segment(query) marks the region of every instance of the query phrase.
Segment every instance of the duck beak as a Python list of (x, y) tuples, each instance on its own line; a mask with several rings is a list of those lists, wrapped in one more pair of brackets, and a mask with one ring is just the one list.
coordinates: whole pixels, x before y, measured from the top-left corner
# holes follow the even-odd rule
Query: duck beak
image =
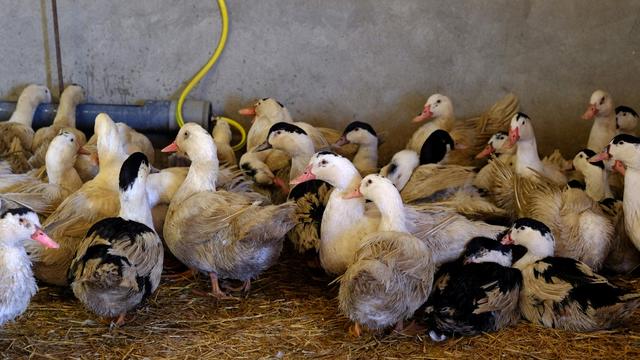
[(296, 185), (307, 181), (314, 180), (316, 179), (316, 175), (312, 173), (312, 164), (309, 164), (304, 170), (302, 174), (296, 178), (290, 181), (290, 185)]
[(501, 243), (503, 245), (512, 245), (514, 242), (511, 236), (511, 232), (509, 232), (502, 238)]
[(598, 116), (598, 110), (595, 105), (596, 104), (590, 104), (590, 105), (583, 115), (582, 114), (582, 119), (587, 120), (593, 119), (597, 114)]
[(351, 199), (363, 197), (362, 193), (360, 192), (359, 187), (351, 192), (343, 195), (342, 198), (345, 199)]
[(91, 155), (92, 153), (88, 150), (82, 146), (80, 146), (77, 151), (77, 154), (86, 155)]
[(476, 159), (482, 159), (488, 156), (489, 156), (495, 152), (495, 148), (490, 144), (488, 144), (482, 151), (475, 156)]
[(429, 120), (433, 115), (433, 114), (430, 109), (430, 105), (426, 105), (421, 113), (412, 120), (412, 122), (417, 123), (427, 120)]
[(238, 112), (240, 115), (249, 116), (254, 116), (256, 115), (256, 111), (255, 106), (250, 106), (252, 107), (243, 108), (238, 111)]
[(150, 166), (149, 169), (150, 170), (150, 174), (155, 174), (160, 173), (160, 170), (154, 167), (155, 166)]
[(510, 128), (509, 133), (509, 143), (507, 144), (507, 148), (510, 148), (514, 146), (520, 138), (519, 129), (519, 127), (515, 127), (517, 128)]
[(35, 240), (41, 244), (46, 248), (52, 248), (56, 249), (59, 248), (59, 244), (57, 243), (53, 240), (38, 226), (36, 226), (36, 231), (31, 235), (31, 239)]
[(609, 160), (611, 156), (610, 155), (608, 152), (608, 149), (594, 156), (589, 159), (589, 162), (594, 163), (600, 161), (604, 161)]
[(618, 172), (622, 175), (624, 176), (626, 171), (626, 169), (624, 165), (620, 160), (616, 160), (614, 163), (613, 168), (613, 170)]
[(288, 195), (290, 191), (290, 190), (286, 183), (282, 178), (275, 176), (272, 181), (273, 181), (273, 184), (280, 188), (282, 192), (284, 195)]
[(272, 149), (272, 145), (266, 139), (266, 141), (259, 145), (252, 151), (257, 152), (258, 152), (270, 149)]
[(161, 152), (166, 153), (176, 152), (179, 151), (179, 147), (177, 145), (175, 141), (173, 142), (161, 150)]
[(350, 143), (347, 139), (345, 135), (343, 135), (332, 145), (335, 147), (340, 147), (346, 145)]

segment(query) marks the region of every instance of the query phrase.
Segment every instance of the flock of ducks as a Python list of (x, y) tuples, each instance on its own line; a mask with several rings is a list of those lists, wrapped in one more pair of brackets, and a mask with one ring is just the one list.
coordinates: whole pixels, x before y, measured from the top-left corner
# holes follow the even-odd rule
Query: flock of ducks
[[(639, 115), (629, 107), (614, 108), (612, 97), (604, 91), (594, 91), (583, 118), (595, 121), (586, 148), (567, 161), (558, 151), (540, 158), (532, 119), (518, 111), (516, 96), (508, 95), (479, 117), (457, 121), (450, 98), (440, 94), (431, 95), (413, 123), (424, 123), (387, 165), (379, 166), (378, 147), (383, 140), (370, 124), (356, 120), (341, 132), (293, 121), (286, 107), (268, 97), (239, 112), (253, 118), (247, 141), (247, 151), (237, 160), (230, 146), (231, 133), (227, 123), (218, 121), (211, 134), (197, 124), (186, 123), (163, 152), (172, 154), (170, 163), (186, 165), (156, 170), (154, 149), (146, 137), (105, 114), (97, 115), (92, 139), (75, 128), (75, 107), (84, 100), (84, 90), (76, 84), (64, 89), (53, 125), (34, 132), (30, 124), (38, 104), (52, 101), (48, 88), (32, 84), (23, 91), (11, 120), (0, 124), (0, 198), (2, 205), (0, 228), (0, 325), (23, 314), (37, 289), (35, 280), (69, 288), (88, 310), (123, 325), (127, 315), (158, 289), (167, 250), (194, 273), (205, 273), (211, 281), (211, 297), (230, 298), (229, 291), (249, 292), (253, 280), (278, 261), (286, 239), (310, 267), (320, 267), (339, 281), (338, 308), (352, 323), (349, 332), (359, 336), (363, 330), (425, 332), (434, 340), (498, 330), (525, 319), (543, 326), (578, 331), (605, 329), (622, 324), (640, 305), (640, 293), (618, 287), (596, 272), (603, 270), (628, 274), (640, 265), (640, 195), (634, 191), (640, 184), (640, 138), (634, 137)], [(219, 278), (243, 282), (238, 289), (220, 286)]]

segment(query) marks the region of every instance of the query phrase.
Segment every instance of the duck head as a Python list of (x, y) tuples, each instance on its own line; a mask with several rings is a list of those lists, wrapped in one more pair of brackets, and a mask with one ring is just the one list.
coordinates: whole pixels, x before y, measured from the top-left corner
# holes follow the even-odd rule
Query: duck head
[[(146, 196), (146, 181), (151, 169), (148, 159), (142, 152), (135, 152), (128, 157), (122, 164), (119, 175), (119, 187), (121, 196), (130, 199), (138, 198), (142, 196)], [(127, 201), (122, 201), (122, 203), (127, 203)]]
[(255, 148), (254, 151), (263, 151), (272, 148), (284, 151), (293, 156), (302, 148), (307, 149), (310, 147), (313, 149), (313, 144), (307, 133), (301, 128), (291, 123), (283, 122), (279, 122), (271, 126), (267, 138), (264, 143)]
[(398, 191), (392, 182), (388, 179), (378, 174), (371, 174), (364, 177), (356, 189), (350, 193), (342, 196), (347, 199), (352, 198), (362, 197), (375, 203), (380, 203), (386, 198), (395, 194), (399, 198), (400, 196)]
[(217, 149), (213, 139), (206, 130), (196, 123), (186, 123), (179, 131), (174, 142), (162, 149), (161, 152), (179, 152), (187, 156), (192, 162), (217, 160)]
[(515, 221), (501, 241), (502, 245), (519, 245), (527, 248), (527, 253), (538, 259), (554, 255), (555, 245), (555, 239), (549, 228), (542, 222), (529, 218), (521, 218)]
[(501, 244), (500, 242), (490, 238), (482, 237), (475, 237), (466, 244), (462, 257), (465, 264), (474, 263), (493, 262), (506, 267), (510, 267), (512, 264), (512, 251), (509, 246)]
[(635, 110), (629, 107), (625, 106), (619, 106), (615, 108), (616, 116), (616, 127), (622, 132), (634, 132), (637, 127), (640, 118)]
[(45, 157), (45, 162), (48, 168), (52, 165), (55, 166), (59, 166), (64, 165), (64, 167), (73, 166), (76, 160), (78, 154), (90, 155), (92, 154), (80, 145), (74, 133), (63, 128), (51, 142), (47, 150)]
[(420, 164), (436, 164), (442, 161), (451, 150), (465, 148), (465, 146), (455, 143), (453, 139), (447, 131), (439, 129), (432, 132), (422, 145), (420, 153)]
[(521, 112), (517, 112), (511, 120), (509, 132), (509, 143), (507, 144), (507, 148), (513, 147), (518, 141), (523, 140), (531, 140), (535, 138), (535, 135), (531, 121), (528, 115)]
[(347, 126), (343, 132), (342, 136), (338, 140), (334, 145), (339, 147), (351, 143), (359, 145), (369, 145), (378, 143), (378, 138), (377, 134), (371, 125), (367, 123), (358, 121), (354, 121)]
[(25, 242), (31, 239), (36, 241), (46, 248), (59, 248), (58, 244), (45, 234), (41, 227), (37, 214), (31, 210), (26, 208), (16, 208), (7, 210), (0, 216), (0, 242), (2, 245), (16, 247), (23, 246)]
[(586, 120), (590, 120), (596, 117), (605, 117), (610, 115), (613, 110), (613, 101), (608, 93), (602, 90), (595, 90), (591, 96), (588, 108), (582, 116), (582, 118)]
[(394, 155), (389, 163), (380, 170), (380, 175), (389, 179), (400, 192), (406, 185), (414, 171), (420, 164), (419, 156), (414, 150), (403, 150), (394, 154)]
[(572, 160), (573, 168), (578, 171), (584, 175), (595, 171), (599, 172), (604, 171), (605, 165), (603, 161), (590, 162), (590, 159), (597, 155), (593, 150), (589, 149), (583, 149), (576, 154)]
[(288, 116), (288, 110), (279, 102), (272, 98), (264, 98), (259, 100), (252, 106), (245, 108), (239, 110), (238, 113), (242, 115), (249, 116), (254, 116), (252, 123), (258, 118), (262, 118), (262, 117), (274, 120), (275, 121), (283, 121), (292, 122), (282, 113), (287, 112)]
[(453, 117), (453, 105), (450, 99), (446, 96), (439, 94), (432, 94), (427, 100), (425, 104), (422, 112), (412, 120), (415, 123), (421, 122), (435, 118), (436, 119), (440, 117)]
[(308, 164), (301, 175), (291, 181), (290, 184), (294, 185), (315, 179), (322, 180), (339, 189), (346, 189), (353, 180), (355, 176), (360, 176), (357, 170), (351, 161), (339, 155), (329, 151), (321, 151), (312, 156)]
[(85, 91), (83, 87), (77, 84), (71, 84), (65, 88), (63, 92), (60, 97), (60, 102), (68, 102), (76, 105), (81, 103), (85, 101), (86, 95)]
[(31, 84), (26, 87), (22, 92), (17, 102), (25, 102), (34, 107), (38, 106), (41, 103), (51, 103), (51, 92), (47, 87), (43, 85)]
[(615, 161), (614, 168), (617, 171), (624, 173), (625, 167), (631, 167), (635, 169), (640, 169), (640, 138), (626, 134), (619, 134), (614, 137), (607, 146), (604, 151), (594, 156), (589, 159), (590, 162), (595, 162), (612, 159)]
[(491, 155), (492, 154), (498, 155), (508, 153), (512, 153), (515, 151), (515, 147), (507, 147), (509, 141), (509, 137), (508, 133), (503, 131), (499, 131), (491, 136), (485, 148), (481, 152), (476, 155), (475, 159), (482, 159)]

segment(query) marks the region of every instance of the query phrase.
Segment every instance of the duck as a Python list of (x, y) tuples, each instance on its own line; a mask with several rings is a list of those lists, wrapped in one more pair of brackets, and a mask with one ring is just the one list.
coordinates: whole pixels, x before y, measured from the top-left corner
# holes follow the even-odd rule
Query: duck
[(209, 274), (212, 290), (211, 295), (220, 298), (228, 296), (219, 288), (218, 277), (243, 281), (242, 291), (248, 292), (253, 279), (274, 264), (280, 255), (285, 234), (294, 226), (293, 217), (295, 205), (290, 202), (278, 205), (260, 205), (266, 200), (257, 194), (217, 191), (215, 186), (218, 169), (217, 151), (212, 138), (202, 127), (194, 123), (188, 123), (181, 128), (174, 142), (161, 151), (168, 152), (181, 151), (189, 157), (191, 164), (186, 178), (174, 196), (169, 207), (164, 226), (164, 238), (168, 248), (175, 257), (188, 267)]
[[(328, 201), (332, 186), (322, 180), (314, 180), (296, 186), (288, 191), (288, 200), (296, 202), (296, 211), (295, 215), (296, 225), (287, 235), (288, 239), (299, 253), (306, 253), (310, 251), (317, 253), (320, 239), (320, 226), (324, 209)], [(291, 159), (290, 171), (286, 183), (302, 174), (310, 159), (316, 151), (313, 143), (307, 132), (292, 123), (278, 122), (271, 127), (266, 141), (261, 145), (256, 147), (256, 151), (262, 151), (273, 148), (285, 152)]]
[(520, 291), (522, 284), (522, 275), (520, 271), (512, 267), (512, 249), (494, 239), (477, 236), (469, 241), (462, 256), (455, 261), (442, 265), (436, 274), (433, 289), (427, 301), (416, 313), (417, 321), (426, 328), (431, 340), (442, 341), (454, 335), (471, 336), (499, 330), (516, 324), (520, 320), (519, 301)]
[(218, 157), (221, 163), (229, 165), (233, 165), (237, 164), (235, 153), (232, 147), (231, 148), (232, 133), (228, 122), (220, 118), (216, 118), (215, 125), (212, 131), (212, 136), (216, 145), (218, 153)]
[(31, 297), (35, 295), (38, 288), (31, 267), (31, 261), (24, 246), (29, 240), (34, 240), (41, 246), (54, 249), (59, 245), (41, 230), (38, 215), (30, 209), (23, 207), (5, 210), (0, 216), (0, 286), (3, 290), (3, 294), (0, 298), (0, 326), (16, 318), (25, 312), (30, 302)]
[(80, 85), (72, 84), (65, 88), (60, 97), (59, 104), (52, 125), (40, 128), (35, 132), (31, 148), (32, 155), (28, 161), (32, 168), (38, 168), (45, 164), (45, 156), (50, 143), (58, 134), (63, 129), (74, 134), (76, 140), (82, 147), (86, 142), (86, 137), (84, 133), (76, 128), (76, 109), (79, 104), (85, 101), (85, 91)]
[(528, 177), (518, 175), (514, 170), (499, 161), (492, 161), (491, 165), (497, 170), (494, 174), (497, 189), (502, 189), (494, 199), (499, 206), (516, 218), (523, 217), (530, 217), (542, 222), (550, 227), (557, 242), (555, 249), (557, 255), (574, 258), (585, 263), (595, 269), (600, 270), (611, 247), (614, 230), (612, 221), (603, 211), (599, 203), (595, 201), (582, 189), (566, 187), (562, 188), (541, 175), (535, 173)]
[(447, 131), (457, 142), (466, 144), (450, 154), (449, 160), (451, 164), (470, 166), (477, 165), (477, 161), (473, 158), (485, 145), (488, 140), (495, 132), (507, 129), (510, 119), (517, 110), (518, 106), (518, 99), (512, 94), (508, 94), (493, 105), (490, 109), (480, 116), (462, 121), (456, 121), (453, 112), (453, 104), (449, 98), (440, 94), (434, 94), (428, 98), (423, 110), (418, 116), (414, 118), (412, 122), (421, 122), (429, 119), (431, 121), (424, 125), (414, 133), (406, 148), (419, 153), (423, 143), (434, 130), (441, 129)]
[(555, 239), (550, 229), (542, 222), (529, 218), (522, 218), (515, 221), (501, 241), (503, 245), (512, 245), (526, 248), (526, 253), (514, 262), (513, 266), (522, 272), (523, 284), (520, 293), (520, 311), (525, 320), (547, 327), (581, 332), (607, 329), (617, 326), (631, 317), (640, 304), (640, 294), (613, 285), (604, 277), (596, 273), (586, 264), (573, 258), (554, 256)]
[(582, 116), (583, 120), (594, 120), (588, 139), (587, 148), (597, 152), (601, 151), (617, 133), (616, 124), (616, 114), (614, 110), (613, 100), (609, 93), (602, 90), (596, 90), (591, 95), (588, 108)]
[(640, 249), (640, 197), (637, 193), (637, 186), (640, 182), (640, 138), (626, 134), (620, 134), (613, 137), (606, 147), (605, 150), (590, 159), (591, 162), (606, 161), (610, 160), (615, 162), (614, 168), (623, 173), (624, 179), (623, 210), (625, 227), (627, 234), (637, 249)]
[(23, 173), (31, 170), (28, 160), (31, 155), (31, 151), (34, 134), (32, 127), (33, 118), (36, 110), (40, 103), (51, 103), (51, 94), (48, 88), (42, 85), (32, 84), (26, 87), (21, 93), (18, 99), (15, 110), (8, 121), (0, 123), (0, 155), (3, 159), (8, 160), (14, 173)]
[(70, 287), (74, 294), (86, 308), (100, 316), (109, 318), (118, 317), (114, 325), (121, 326), (125, 324), (125, 315), (154, 293), (160, 282), (164, 256), (162, 243), (159, 236), (154, 230), (151, 210), (146, 191), (146, 181), (150, 171), (149, 159), (142, 152), (134, 152), (123, 162), (119, 176), (120, 210), (118, 216), (103, 219), (93, 224), (79, 245), (68, 272)]
[(608, 176), (608, 172), (603, 161), (593, 162), (593, 163), (588, 160), (597, 154), (591, 149), (583, 149), (574, 156), (572, 163), (575, 170), (584, 176), (585, 186), (585, 191), (594, 201), (599, 202), (607, 198), (614, 198), (613, 194), (609, 185)]
[[(329, 200), (322, 216), (319, 256), (322, 268), (329, 274), (340, 275), (345, 272), (364, 236), (378, 229), (381, 216), (374, 204), (366, 204), (363, 198), (344, 198), (360, 184), (362, 178), (353, 164), (346, 158), (330, 151), (321, 151), (314, 154), (302, 175), (290, 182), (293, 185), (316, 179), (326, 181), (334, 188), (329, 196)], [(449, 207), (443, 206), (426, 206), (424, 212), (419, 205), (407, 205), (405, 209), (408, 229), (412, 234), (426, 243), (433, 253), (436, 264), (452, 260), (460, 255), (466, 242), (474, 236), (496, 237), (499, 232), (504, 231), (503, 227), (470, 220), (459, 214)]]
[(358, 189), (351, 196), (362, 197), (373, 202), (382, 214), (377, 230), (365, 236), (360, 247), (356, 252), (354, 260), (339, 279), (340, 284), (338, 297), (340, 310), (354, 323), (349, 332), (356, 336), (360, 335), (362, 326), (372, 330), (382, 330), (394, 325), (399, 329), (403, 328), (403, 321), (412, 317), (414, 313), (426, 300), (431, 290), (435, 268), (431, 252), (423, 242), (408, 232), (405, 219), (404, 206), (398, 191), (389, 180), (377, 174), (371, 174), (364, 177)]
[[(494, 155), (501, 161), (509, 166), (513, 166), (515, 159), (515, 152), (518, 146), (507, 146), (509, 143), (508, 133), (504, 131), (499, 131), (492, 135), (484, 149), (476, 155), (476, 159), (483, 159), (492, 155)], [(493, 179), (491, 175), (491, 166), (488, 164), (481, 167), (473, 181), (473, 186), (485, 190), (490, 190), (493, 186)]]
[(537, 149), (537, 144), (533, 127), (529, 116), (519, 111), (511, 120), (509, 132), (509, 146), (517, 145), (515, 160), (515, 170), (518, 175), (526, 177), (535, 177), (536, 174), (541, 174), (560, 186), (566, 185), (568, 181), (566, 176), (557, 168), (544, 163), (540, 159)]
[[(0, 181), (1, 198), (16, 201), (34, 210), (40, 215), (45, 217), (51, 214), (65, 198), (80, 188), (83, 184), (78, 174), (74, 168), (75, 159), (79, 153), (83, 153), (83, 148), (73, 132), (63, 129), (50, 143), (46, 155), (46, 182), (29, 174), (17, 174), (6, 176)], [(5, 186), (7, 177), (11, 177), (11, 185)]]
[(117, 216), (119, 209), (118, 177), (122, 164), (127, 157), (124, 141), (113, 120), (106, 113), (99, 113), (95, 120), (94, 131), (97, 135), (97, 147), (100, 160), (100, 167), (99, 172), (95, 178), (85, 183), (75, 192), (65, 199), (43, 223), (44, 230), (61, 245), (55, 252), (38, 249), (31, 249), (34, 260), (34, 273), (37, 279), (49, 284), (61, 286), (68, 286), (67, 272), (76, 252), (80, 242), (94, 223), (105, 218)]
[(357, 146), (357, 151), (352, 161), (356, 168), (363, 176), (369, 174), (378, 172), (378, 151), (379, 139), (377, 133), (371, 125), (365, 122), (355, 121), (347, 125), (341, 136), (332, 146), (332, 148), (340, 148), (349, 144), (353, 144)]
[(637, 112), (633, 108), (626, 106), (622, 105), (615, 108), (616, 120), (616, 127), (618, 134), (623, 133), (635, 136), (637, 136), (637, 128), (638, 122), (640, 118)]

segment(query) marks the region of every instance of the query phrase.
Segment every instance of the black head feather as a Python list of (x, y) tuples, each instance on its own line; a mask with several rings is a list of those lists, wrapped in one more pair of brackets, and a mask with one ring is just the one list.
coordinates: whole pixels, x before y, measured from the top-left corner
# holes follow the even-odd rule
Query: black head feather
[(430, 134), (423, 144), (420, 153), (420, 164), (434, 164), (443, 160), (448, 151), (447, 146), (448, 144), (450, 149), (454, 149), (454, 142), (449, 133), (441, 129), (438, 129)]
[(16, 215), (19, 216), (34, 212), (30, 209), (25, 207), (20, 207), (18, 208), (8, 209), (1, 214), (3, 215), (0, 215), (0, 218), (5, 218), (8, 214), (12, 215)]
[(638, 117), (638, 113), (633, 109), (631, 107), (625, 106), (619, 106), (615, 108), (616, 115), (617, 114), (623, 112), (629, 113), (633, 115), (634, 117)]
[(526, 114), (522, 112), (518, 112), (517, 115), (517, 119), (521, 118), (522, 117), (527, 118), (525, 119), (530, 119), (530, 117)]
[(149, 166), (148, 158), (141, 152), (137, 152), (132, 154), (126, 159), (122, 165), (119, 176), (119, 186), (122, 191), (124, 191), (131, 187), (137, 178), (139, 170), (142, 164)]
[(545, 236), (551, 232), (548, 226), (541, 222), (531, 218), (521, 218), (516, 220), (512, 226), (514, 228), (528, 227), (532, 229), (536, 230), (540, 232), (542, 236)]
[(619, 134), (614, 137), (611, 141), (613, 144), (619, 145), (623, 143), (623, 142), (635, 144), (640, 144), (640, 138), (627, 134)]
[(337, 157), (341, 157), (341, 156), (331, 151), (325, 150), (324, 150), (316, 153), (316, 157), (318, 156), (327, 155), (331, 155)]
[(484, 251), (499, 251), (506, 255), (512, 251), (508, 246), (503, 245), (498, 241), (490, 238), (484, 237), (475, 237), (466, 244), (464, 253), (463, 254), (464, 259), (474, 255), (482, 253)]
[(586, 185), (580, 181), (575, 179), (571, 180), (570, 180), (567, 184), (569, 188), (579, 189), (584, 190), (586, 189)]
[(279, 122), (271, 126), (269, 131), (269, 135), (274, 132), (280, 130), (291, 133), (296, 133), (301, 134), (308, 135), (304, 130), (297, 126), (290, 123), (284, 122)]
[(353, 121), (355, 122), (352, 122), (348, 125), (347, 126), (343, 132), (343, 136), (352, 131), (356, 129), (362, 129), (367, 131), (373, 135), (373, 136), (377, 137), (377, 134), (374, 129), (370, 124), (363, 122), (357, 121)]

